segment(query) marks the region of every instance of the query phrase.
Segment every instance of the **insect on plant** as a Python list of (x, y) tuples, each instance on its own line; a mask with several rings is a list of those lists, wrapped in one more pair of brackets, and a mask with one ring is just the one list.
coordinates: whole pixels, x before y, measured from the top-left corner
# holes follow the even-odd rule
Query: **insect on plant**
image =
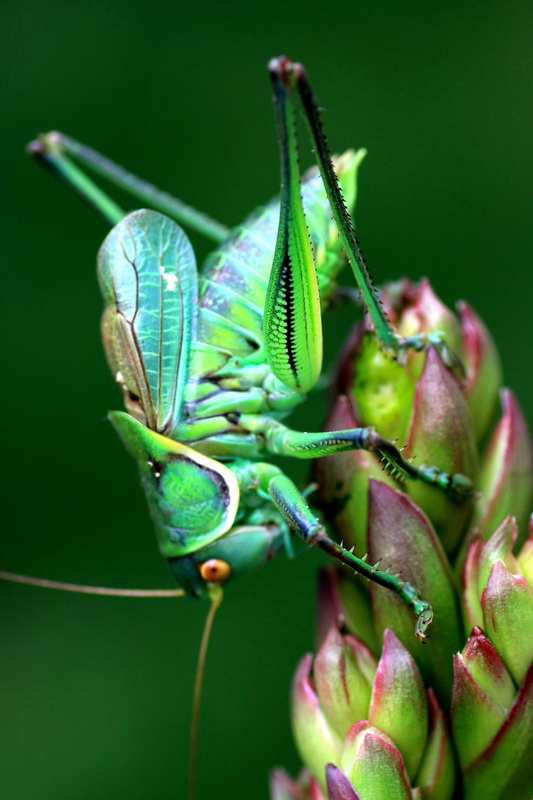
[[(320, 377), (322, 362), (321, 318), (347, 256), (382, 350), (401, 361), (409, 349), (421, 350), (432, 344), (450, 369), (459, 366), (439, 333), (400, 338), (391, 327), (366, 267), (349, 214), (355, 198), (357, 170), (365, 151), (350, 151), (331, 159), (317, 104), (302, 65), (281, 56), (269, 62), (281, 155), (281, 195), (232, 231), (141, 180), (89, 148), (55, 131), (30, 144), (30, 152), (114, 224), (98, 254), (98, 277), (105, 304), (102, 326), (105, 350), (112, 373), (122, 390), (126, 411), (112, 411), (108, 417), (137, 463), (161, 550), (179, 584), (189, 594), (200, 598), (283, 549), (291, 550), (290, 535), (294, 531), (310, 546), (319, 547), (360, 574), (398, 593), (417, 613), (416, 634), (423, 639), (432, 612), (413, 587), (394, 575), (370, 565), (333, 541), (292, 480), (266, 460), (270, 454), (312, 459), (360, 448), (379, 454), (386, 469), (400, 481), (419, 480), (435, 485), (459, 503), (472, 493), (468, 477), (448, 474), (433, 466), (413, 466), (394, 444), (369, 427), (325, 433), (301, 433), (281, 422), (305, 398)], [(126, 214), (76, 164), (75, 160), (164, 212), (145, 209)], [(299, 110), (310, 133), (319, 168), (300, 179), (296, 125)], [(220, 243), (198, 274), (193, 250), (182, 228), (172, 217)]]
[[(322, 370), (321, 315), (331, 298), (339, 272), (347, 260), (352, 267), (361, 296), (382, 349), (400, 362), (410, 348), (421, 350), (432, 344), (450, 369), (460, 368), (439, 333), (399, 338), (388, 321), (366, 267), (349, 214), (355, 200), (357, 170), (365, 151), (350, 151), (331, 159), (317, 105), (303, 67), (281, 56), (269, 62), (281, 155), (281, 195), (231, 231), (131, 174), (63, 134), (49, 133), (30, 145), (30, 153), (94, 206), (113, 226), (98, 255), (98, 277), (105, 304), (102, 327), (105, 349), (111, 371), (122, 390), (126, 411), (111, 411), (109, 418), (137, 464), (161, 550), (181, 588), (191, 596), (211, 598), (213, 610), (221, 599), (221, 586), (285, 548), (290, 553), (292, 532), (362, 575), (398, 593), (416, 612), (416, 635), (422, 640), (432, 617), (431, 607), (419, 596), (416, 588), (396, 575), (372, 565), (334, 541), (301, 492), (282, 469), (268, 462), (271, 455), (312, 459), (358, 448), (378, 453), (385, 468), (401, 482), (417, 480), (436, 485), (457, 503), (471, 496), (471, 484), (467, 476), (446, 474), (436, 466), (415, 466), (373, 428), (359, 428), (326, 433), (301, 433), (286, 426), (283, 421), (314, 387)], [(152, 207), (126, 214), (79, 167), (103, 176)], [(301, 179), (298, 165), (297, 112), (305, 119), (319, 167)], [(180, 224), (189, 225), (219, 244), (198, 274), (193, 250)]]

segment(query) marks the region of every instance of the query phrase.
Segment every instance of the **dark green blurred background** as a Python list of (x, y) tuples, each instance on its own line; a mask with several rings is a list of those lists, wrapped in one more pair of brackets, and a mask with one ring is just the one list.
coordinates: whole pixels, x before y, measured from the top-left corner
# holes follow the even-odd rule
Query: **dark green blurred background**
[[(282, 51), (305, 63), (323, 106), (331, 147), (367, 146), (370, 154), (362, 170), (357, 229), (377, 282), (407, 274), (414, 278), (426, 274), (446, 303), (467, 298), (483, 316), (499, 344), (507, 383), (514, 388), (531, 421), (531, 290), (533, 181), (532, 136), (533, 51), (531, 45), (533, 8), (529, 2), (313, 2), (252, 4), (231, 2), (79, 2), (3, 2), (1, 57), (3, 90), (2, 362), (3, 568), (58, 579), (115, 586), (160, 587), (172, 585), (156, 547), (134, 468), (104, 416), (121, 402), (103, 359), (98, 328), (101, 304), (94, 275), (94, 256), (107, 228), (98, 217), (24, 157), (24, 144), (40, 131), (56, 127), (88, 143), (225, 222), (232, 224), (278, 190), (278, 156), (265, 63)], [(174, 800), (185, 796), (188, 719), (196, 653), (206, 608), (190, 600), (140, 601), (79, 597), (2, 584), (0, 796), (12, 800), (141, 800)], [(216, 624), (209, 656), (201, 727), (199, 797), (267, 797), (267, 770), (276, 763), (297, 769), (288, 722), (288, 685), (297, 660), (313, 643), (314, 572), (321, 558), (311, 553), (293, 563), (283, 558), (231, 587)], [(320, 425), (323, 411), (314, 402), (311, 415), (294, 423), (301, 428)], [(200, 257), (209, 245), (193, 236)]]

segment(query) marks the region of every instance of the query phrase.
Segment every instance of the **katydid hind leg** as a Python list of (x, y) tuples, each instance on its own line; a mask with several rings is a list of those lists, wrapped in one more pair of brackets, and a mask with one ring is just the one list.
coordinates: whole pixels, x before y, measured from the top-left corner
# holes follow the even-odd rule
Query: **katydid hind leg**
[(383, 350), (399, 360), (403, 360), (407, 351), (412, 349), (418, 351), (434, 346), (441, 356), (445, 365), (454, 370), (460, 375), (465, 371), (460, 361), (448, 348), (441, 333), (419, 334), (413, 337), (402, 337), (396, 333), (387, 317), (367, 266), (334, 169), (322, 122), (319, 106), (303, 66), (282, 56), (271, 60), (269, 70), (274, 86), (282, 85), (288, 93), (296, 98), (308, 129), (317, 161), (335, 220), (364, 303)]
[(281, 162), (281, 182), (279, 224), (274, 257), (269, 279), (264, 312), (264, 337), (267, 360), (275, 376), (296, 391), (305, 393), (311, 390), (319, 378), (322, 364), (322, 332), (320, 298), (315, 264), (301, 196), (295, 109), (294, 99), (279, 81), (273, 80), (274, 98)]

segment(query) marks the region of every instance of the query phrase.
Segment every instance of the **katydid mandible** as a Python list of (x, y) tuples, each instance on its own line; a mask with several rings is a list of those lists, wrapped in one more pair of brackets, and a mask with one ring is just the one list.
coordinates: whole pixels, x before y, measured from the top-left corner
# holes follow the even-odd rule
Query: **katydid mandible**
[[(209, 596), (219, 586), (288, 547), (291, 532), (296, 532), (309, 546), (317, 546), (357, 572), (399, 594), (417, 614), (416, 635), (422, 640), (433, 613), (414, 587), (388, 571), (382, 571), (333, 541), (294, 483), (267, 457), (279, 455), (310, 459), (363, 448), (379, 455), (385, 466), (399, 481), (420, 480), (436, 485), (459, 503), (469, 497), (473, 488), (467, 477), (413, 464), (403, 458), (396, 446), (370, 427), (324, 433), (300, 433), (281, 422), (304, 399), (320, 377), (322, 362), (321, 314), (328, 305), (338, 273), (348, 259), (382, 349), (400, 361), (408, 350), (434, 346), (450, 369), (457, 365), (439, 334), (402, 339), (391, 329), (367, 270), (349, 214), (355, 202), (357, 171), (365, 151), (349, 151), (332, 160), (322, 128), (318, 107), (302, 66), (281, 56), (269, 62), (281, 154), (282, 194), (231, 231), (142, 181), (86, 147), (59, 133), (46, 134), (30, 146), (30, 152), (99, 210), (114, 226), (98, 253), (98, 276), (105, 303), (102, 327), (107, 360), (123, 394), (126, 412), (112, 411), (108, 417), (137, 463), (161, 550), (179, 584), (192, 596)], [(127, 215), (84, 173), (76, 163), (114, 181), (158, 210), (138, 210)], [(297, 111), (303, 113), (319, 168), (299, 178), (296, 120)], [(200, 230), (219, 243), (198, 274), (192, 247), (178, 222)]]

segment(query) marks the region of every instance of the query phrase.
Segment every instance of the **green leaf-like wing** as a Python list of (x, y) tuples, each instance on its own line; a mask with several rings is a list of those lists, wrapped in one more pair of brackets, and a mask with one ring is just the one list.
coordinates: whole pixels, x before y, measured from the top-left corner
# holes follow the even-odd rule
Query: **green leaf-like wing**
[(196, 262), (191, 245), (186, 235), (176, 223), (162, 214), (149, 210), (139, 210), (131, 213), (115, 226), (104, 241), (98, 256), (98, 276), (105, 303), (103, 322), (103, 337), (109, 363), (116, 378), (123, 388), (128, 410), (150, 428), (161, 433), (170, 433), (183, 416), (183, 397), (188, 374), (190, 346), (195, 333), (198, 296)]

